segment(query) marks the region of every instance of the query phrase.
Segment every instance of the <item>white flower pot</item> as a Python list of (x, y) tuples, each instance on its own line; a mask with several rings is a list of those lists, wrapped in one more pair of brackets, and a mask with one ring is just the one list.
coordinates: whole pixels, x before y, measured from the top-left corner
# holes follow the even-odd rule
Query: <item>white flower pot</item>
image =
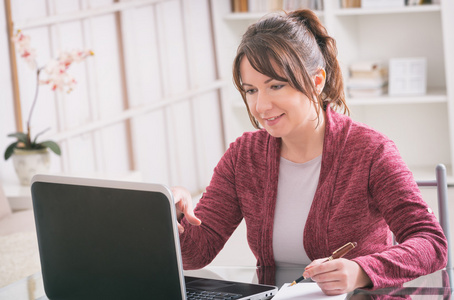
[(41, 173), (48, 173), (50, 168), (50, 154), (47, 148), (44, 149), (34, 150), (14, 149), (12, 157), (15, 170), (18, 177), (21, 185), (25, 186), (29, 186), (31, 182), (32, 177), (36, 174)]

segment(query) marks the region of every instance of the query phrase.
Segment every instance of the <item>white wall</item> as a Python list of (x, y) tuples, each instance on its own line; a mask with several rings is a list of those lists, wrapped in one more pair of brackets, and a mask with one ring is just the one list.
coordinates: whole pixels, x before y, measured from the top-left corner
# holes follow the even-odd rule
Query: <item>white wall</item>
[[(107, 174), (112, 177), (132, 171), (140, 172), (144, 181), (185, 186), (194, 192), (202, 191), (208, 183), (213, 169), (224, 151), (224, 144), (219, 93), (222, 83), (217, 77), (210, 19), (209, 1), (203, 0), (140, 1), (84, 0), (13, 0), (12, 5), (12, 15), (16, 28), (31, 36), (31, 42), (38, 52), (37, 61), (41, 67), (60, 50), (83, 49), (88, 48), (96, 52), (94, 56), (81, 63), (72, 65), (69, 71), (79, 82), (71, 94), (52, 92), (47, 85), (40, 87), (38, 102), (32, 119), (33, 133), (52, 128), (43, 138), (56, 139), (62, 148), (62, 157), (52, 156), (52, 172), (82, 175)], [(15, 130), (12, 106), (13, 101), (8, 63), (4, 9), (2, 9), (0, 59), (2, 69), (0, 86), (4, 92), (2, 96), (2, 126), (0, 130), (0, 148), (6, 148), (5, 134)], [(24, 122), (32, 102), (35, 83), (34, 73), (22, 60), (18, 59), (19, 82)], [(15, 177), (11, 160), (1, 163), (0, 178), (4, 180)], [(129, 6), (116, 15), (114, 10), (124, 4)], [(91, 13), (90, 17), (78, 17), (82, 13)], [(52, 22), (58, 17), (63, 22)]]

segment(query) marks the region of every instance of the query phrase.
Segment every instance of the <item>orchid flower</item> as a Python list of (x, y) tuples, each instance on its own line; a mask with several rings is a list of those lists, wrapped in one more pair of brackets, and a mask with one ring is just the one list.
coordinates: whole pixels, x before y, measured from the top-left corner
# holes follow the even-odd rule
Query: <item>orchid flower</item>
[[(54, 141), (48, 141), (37, 143), (36, 139), (41, 133), (37, 134), (34, 140), (31, 139), (30, 128), (31, 117), (38, 97), (39, 85), (48, 84), (52, 90), (62, 91), (66, 89), (68, 93), (72, 90), (77, 82), (74, 77), (67, 72), (71, 64), (75, 62), (80, 62), (89, 56), (94, 55), (93, 51), (89, 50), (76, 50), (60, 52), (57, 59), (52, 59), (44, 67), (38, 67), (36, 61), (36, 50), (30, 46), (30, 37), (18, 30), (16, 34), (12, 37), (12, 41), (15, 45), (18, 53), (28, 64), (32, 69), (36, 71), (37, 82), (34, 99), (31, 106), (27, 123), (27, 133), (19, 132), (7, 135), (11, 137), (16, 137), (18, 141), (8, 146), (5, 152), (5, 160), (11, 156), (15, 148), (34, 149), (49, 148), (58, 155), (61, 153), (60, 147)], [(47, 76), (47, 79), (40, 79), (43, 69)]]
[(24, 35), (19, 29), (15, 36), (13, 36), (12, 40), (16, 47), (18, 53), (28, 64), (30, 68), (35, 69), (36, 69), (37, 65), (36, 64), (36, 50), (30, 46), (30, 37), (26, 35)]
[(52, 60), (45, 66), (44, 70), (48, 76), (47, 80), (41, 80), (40, 83), (43, 84), (49, 84), (52, 90), (56, 90), (63, 91), (66, 86), (69, 92), (73, 89), (76, 83), (77, 83), (74, 77), (67, 73), (68, 69), (73, 62), (82, 62), (85, 58), (95, 54), (90, 50), (74, 50), (69, 52), (67, 51), (60, 53), (57, 60)]

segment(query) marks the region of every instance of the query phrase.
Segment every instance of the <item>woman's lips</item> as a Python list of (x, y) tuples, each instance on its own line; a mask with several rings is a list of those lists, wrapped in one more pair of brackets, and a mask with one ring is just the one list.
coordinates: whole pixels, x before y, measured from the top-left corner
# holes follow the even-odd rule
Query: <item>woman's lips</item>
[(279, 115), (274, 117), (264, 119), (266, 123), (268, 126), (272, 126), (278, 123), (280, 119), (284, 114)]

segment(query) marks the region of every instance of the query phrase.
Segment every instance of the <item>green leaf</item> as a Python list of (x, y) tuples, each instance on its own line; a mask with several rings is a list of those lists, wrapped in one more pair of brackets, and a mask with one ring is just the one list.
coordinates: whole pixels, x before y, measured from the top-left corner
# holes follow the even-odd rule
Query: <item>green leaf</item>
[(19, 142), (15, 142), (11, 144), (7, 147), (7, 148), (4, 154), (4, 159), (6, 160), (13, 154), (14, 150), (14, 149), (18, 143)]
[(45, 141), (38, 144), (45, 147), (47, 147), (55, 153), (55, 154), (60, 155), (61, 155), (61, 150), (58, 144), (52, 141)]
[(27, 134), (26, 134), (22, 132), (17, 132), (15, 133), (9, 134), (8, 137), (14, 137), (18, 139), (19, 141), (25, 143), (26, 145), (28, 141), (27, 140)]

